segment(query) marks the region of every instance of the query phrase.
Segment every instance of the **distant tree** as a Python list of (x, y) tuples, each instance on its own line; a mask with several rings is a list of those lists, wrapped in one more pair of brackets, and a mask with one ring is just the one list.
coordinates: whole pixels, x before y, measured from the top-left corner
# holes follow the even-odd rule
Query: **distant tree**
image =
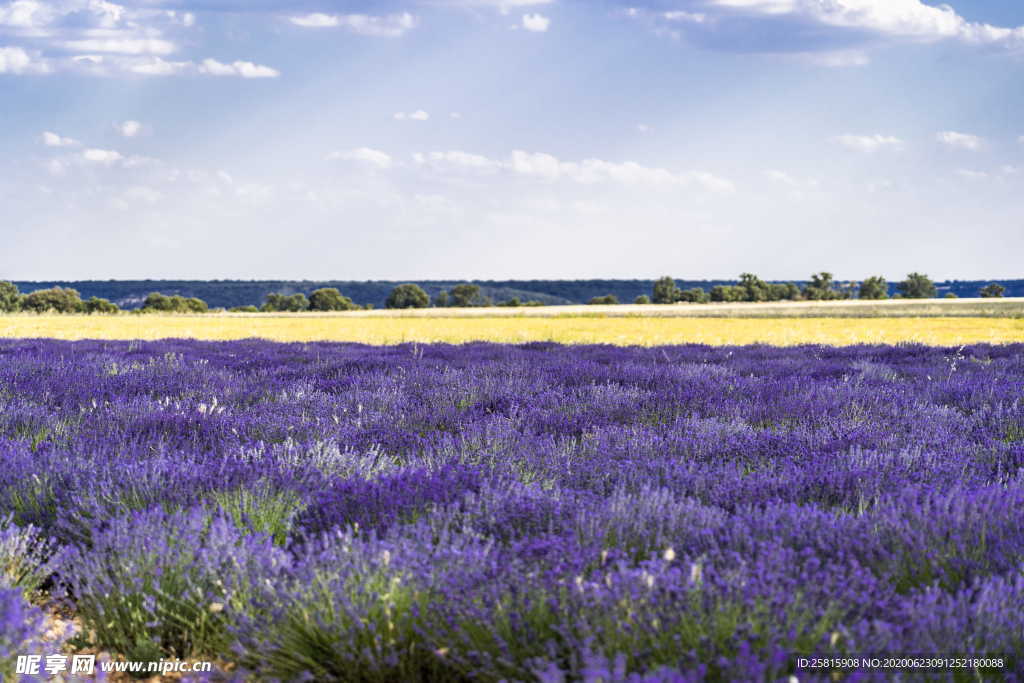
[(858, 293), (859, 299), (872, 300), (880, 300), (888, 298), (888, 284), (884, 277), (880, 276), (874, 276), (866, 278), (861, 284)]
[(651, 298), (645, 294), (641, 294), (635, 298), (634, 303), (638, 305), (646, 305), (651, 303)]
[(312, 292), (309, 298), (309, 309), (313, 311), (346, 311), (355, 310), (358, 308), (349, 297), (343, 296), (337, 288), (321, 288)]
[(951, 292), (947, 292), (944, 296), (945, 299), (955, 299), (959, 298), (957, 294), (955, 292), (949, 291)]
[(450, 292), (450, 305), (457, 307), (469, 307), (486, 305), (480, 293), (480, 287), (473, 284), (459, 284), (452, 288)]
[(513, 297), (505, 301), (495, 304), (500, 307), (518, 307), (522, 306), (521, 300), (517, 297)]
[(433, 297), (432, 306), (438, 308), (445, 308), (449, 306), (449, 296), (447, 291), (443, 290)]
[(619, 304), (618, 298), (613, 294), (608, 294), (603, 296), (597, 296), (592, 298), (588, 301), (588, 305), (615, 305)]
[(171, 298), (158, 292), (152, 292), (146, 296), (141, 310), (145, 312), (172, 312), (175, 304)]
[(984, 287), (979, 291), (979, 295), (983, 298), (1003, 298), (1007, 289), (1003, 286), (996, 283), (992, 283)]
[(711, 288), (709, 295), (710, 301), (719, 302), (739, 302), (744, 300), (745, 292), (743, 288), (737, 286), (727, 285), (717, 285)]
[(229, 312), (236, 313), (256, 313), (260, 310), (258, 307), (251, 305), (246, 305), (244, 306), (238, 306), (228, 309)]
[(793, 283), (774, 283), (769, 285), (769, 300), (773, 301), (792, 300), (798, 300), (801, 296), (800, 289)]
[(937, 289), (934, 283), (927, 275), (915, 272), (908, 274), (907, 279), (898, 284), (898, 289), (904, 298), (914, 299), (935, 298), (937, 295)]
[(55, 288), (35, 291), (25, 296), (22, 300), (22, 310), (40, 313), (50, 311), (61, 313), (74, 313), (83, 311), (84, 305), (77, 290), (70, 288), (53, 287)]
[(652, 302), (656, 304), (671, 304), (679, 301), (680, 290), (673, 278), (669, 276), (665, 276), (658, 279), (653, 285)]
[(301, 293), (297, 293), (289, 296), (277, 293), (271, 293), (266, 296), (265, 302), (261, 310), (268, 312), (301, 312), (309, 309), (309, 302), (305, 295)]
[(803, 294), (804, 298), (815, 301), (828, 300), (833, 300), (844, 298), (842, 293), (836, 289), (836, 284), (831, 273), (824, 271), (811, 276), (811, 282), (804, 287)]
[(711, 299), (707, 292), (702, 288), (696, 287), (679, 292), (678, 301), (689, 303), (708, 303)]
[(743, 301), (756, 302), (768, 301), (770, 298), (770, 289), (768, 285), (756, 275), (749, 273), (742, 273), (740, 277), (739, 287), (743, 290)]
[(192, 297), (185, 299), (184, 306), (185, 312), (196, 313), (207, 313), (209, 310), (208, 304), (204, 301), (196, 297)]
[(83, 303), (83, 308), (84, 312), (90, 314), (114, 314), (118, 313), (120, 309), (117, 304), (113, 303), (106, 299), (93, 296)]
[(395, 287), (391, 292), (386, 301), (386, 308), (393, 309), (424, 308), (429, 306), (430, 302), (430, 298), (422, 288), (415, 284), (402, 284)]
[(16, 285), (8, 281), (0, 281), (0, 312), (15, 312), (20, 310), (21, 306), (22, 297)]

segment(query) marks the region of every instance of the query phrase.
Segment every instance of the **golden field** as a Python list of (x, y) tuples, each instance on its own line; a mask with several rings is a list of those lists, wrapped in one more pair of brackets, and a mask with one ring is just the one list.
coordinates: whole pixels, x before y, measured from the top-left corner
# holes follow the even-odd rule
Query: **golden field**
[(0, 338), (107, 339), (114, 340), (176, 338), (227, 340), (257, 337), (276, 341), (338, 341), (377, 344), (486, 341), (516, 343), (535, 341), (551, 341), (569, 344), (602, 343), (621, 345), (651, 345), (697, 343), (716, 345), (763, 343), (776, 345), (885, 343), (912, 342), (949, 346), (981, 342), (996, 343), (1024, 342), (1024, 319), (1000, 317), (771, 317), (613, 316), (594, 313), (587, 315), (510, 315), (499, 309), (488, 309), (490, 316), (455, 316), (439, 310), (432, 315), (370, 314), (245, 314), (85, 316), (16, 314), (0, 317)]

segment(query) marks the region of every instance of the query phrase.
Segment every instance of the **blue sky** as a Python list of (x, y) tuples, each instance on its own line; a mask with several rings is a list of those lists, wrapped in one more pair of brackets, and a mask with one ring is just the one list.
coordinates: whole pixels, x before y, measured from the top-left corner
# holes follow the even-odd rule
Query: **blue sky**
[(823, 268), (850, 279), (920, 270), (939, 278), (1022, 278), (1019, 254), (1024, 252), (1024, 8), (1017, 0), (955, 0), (951, 6), (908, 0), (429, 0), (351, 2), (24, 0), (0, 1), (0, 278), (321, 278), (354, 279), (650, 277), (711, 278), (751, 271), (773, 279), (799, 279)]

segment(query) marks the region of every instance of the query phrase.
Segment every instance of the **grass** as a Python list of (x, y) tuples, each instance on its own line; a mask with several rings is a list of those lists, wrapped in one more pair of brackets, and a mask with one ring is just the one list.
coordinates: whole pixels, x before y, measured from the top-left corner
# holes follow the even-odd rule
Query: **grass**
[[(592, 307), (553, 307), (527, 312), (510, 309), (429, 310), (409, 313), (384, 311), (359, 314), (249, 314), (76, 316), (23, 314), (0, 316), (0, 337), (114, 340), (180, 338), (227, 340), (257, 337), (277, 341), (332, 341), (377, 344), (486, 341), (508, 343), (551, 341), (570, 344), (600, 343), (647, 346), (668, 344), (699, 343), (714, 345), (763, 343), (776, 345), (885, 343), (914, 342), (935, 345), (1024, 342), (1024, 317), (945, 316), (833, 317), (826, 314), (837, 309), (852, 311), (903, 310), (907, 304), (849, 302), (844, 304), (748, 304), (734, 317), (708, 317), (712, 307), (692, 306), (648, 306)], [(806, 314), (794, 317), (788, 312), (797, 305)], [(941, 309), (942, 302), (923, 304)]]

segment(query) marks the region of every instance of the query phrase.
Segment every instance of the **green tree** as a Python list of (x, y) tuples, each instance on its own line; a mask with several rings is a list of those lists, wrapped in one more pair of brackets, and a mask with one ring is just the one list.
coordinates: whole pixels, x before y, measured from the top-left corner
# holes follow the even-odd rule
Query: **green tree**
[(202, 299), (195, 297), (191, 297), (184, 300), (184, 312), (197, 313), (207, 313), (209, 310), (208, 304)]
[(871, 300), (880, 300), (888, 298), (888, 284), (884, 277), (880, 276), (871, 276), (864, 280), (860, 286), (858, 295), (860, 299)]
[(457, 307), (469, 307), (486, 305), (481, 295), (479, 286), (472, 284), (459, 284), (452, 288), (451, 287), (450, 296), (451, 305)]
[(354, 310), (358, 308), (349, 297), (343, 296), (337, 288), (321, 288), (312, 292), (309, 298), (309, 309), (313, 311), (347, 311)]
[(89, 314), (116, 314), (120, 309), (117, 304), (113, 303), (106, 299), (93, 296), (83, 303), (83, 311)]
[(897, 287), (904, 298), (915, 299), (935, 298), (937, 295), (937, 288), (931, 279), (925, 274), (915, 272), (908, 274), (907, 279), (899, 283)]
[(743, 290), (743, 301), (756, 302), (768, 301), (770, 297), (770, 288), (765, 282), (755, 275), (750, 273), (742, 273), (740, 277), (739, 287)]
[(80, 312), (84, 309), (84, 305), (77, 290), (70, 288), (53, 287), (55, 288), (35, 291), (25, 296), (22, 301), (22, 310), (40, 313), (50, 311), (61, 313), (73, 313)]
[(737, 286), (727, 285), (717, 285), (711, 288), (709, 296), (710, 301), (719, 302), (739, 302), (744, 300), (745, 292), (743, 288)]
[(769, 285), (769, 300), (773, 301), (794, 300), (798, 300), (801, 296), (800, 289), (793, 283), (773, 283)]
[(678, 301), (690, 303), (707, 303), (711, 300), (709, 294), (702, 288), (696, 287), (679, 292)]
[(400, 284), (393, 289), (389, 295), (386, 302), (386, 308), (393, 309), (424, 308), (428, 307), (430, 303), (430, 299), (428, 295), (422, 288), (415, 284)]
[(618, 298), (612, 294), (594, 297), (589, 300), (588, 305), (615, 305), (619, 304)]
[(979, 295), (983, 298), (1003, 298), (1007, 289), (1003, 286), (996, 283), (992, 283), (984, 287), (979, 291)]
[(831, 273), (824, 271), (811, 276), (811, 282), (804, 288), (803, 293), (804, 298), (815, 301), (828, 300), (834, 300), (842, 298), (841, 292), (837, 291), (833, 276)]
[(16, 285), (8, 281), (0, 281), (0, 312), (15, 312), (20, 310), (21, 306), (22, 297)]
[(229, 312), (236, 313), (256, 313), (260, 310), (258, 307), (251, 305), (246, 305), (244, 306), (238, 306), (228, 309)]
[(444, 308), (448, 307), (450, 303), (449, 299), (449, 295), (447, 291), (441, 290), (433, 299), (432, 306), (438, 308)]
[(634, 299), (634, 304), (639, 305), (646, 305), (651, 303), (651, 298), (645, 294), (641, 294)]
[(158, 292), (151, 292), (145, 299), (141, 310), (145, 312), (171, 312), (174, 308), (174, 303), (171, 298)]
[(673, 278), (669, 276), (660, 277), (654, 284), (651, 300), (656, 304), (673, 304), (680, 300), (680, 290)]
[(261, 310), (268, 312), (301, 312), (309, 309), (309, 302), (305, 295), (301, 293), (297, 293), (289, 296), (277, 293), (271, 293), (266, 296), (265, 302)]

